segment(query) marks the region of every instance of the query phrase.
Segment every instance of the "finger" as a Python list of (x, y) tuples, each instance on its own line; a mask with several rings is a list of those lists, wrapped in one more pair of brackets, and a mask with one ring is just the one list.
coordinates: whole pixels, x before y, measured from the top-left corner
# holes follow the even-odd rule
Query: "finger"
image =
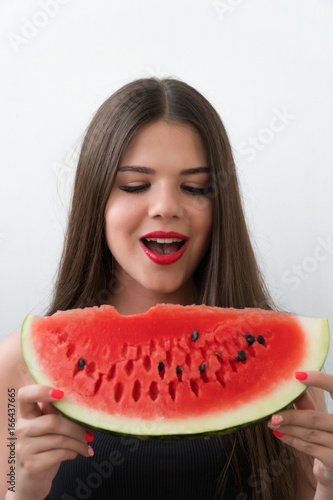
[(311, 428), (307, 428), (298, 426), (290, 425), (284, 425), (279, 428), (278, 433), (292, 437), (296, 438), (304, 442), (325, 446), (332, 449), (333, 454), (333, 433), (325, 431)]
[(323, 430), (321, 431), (333, 432), (333, 417), (332, 415), (316, 411), (317, 410), (304, 410), (300, 411), (292, 410), (287, 410), (282, 412), (277, 415), (273, 415), (271, 419), (268, 423), (268, 426), (271, 428), (282, 430), (285, 425), (290, 425), (302, 427), (310, 429)]
[(41, 415), (41, 409), (37, 402), (49, 402), (58, 400), (59, 398), (51, 396), (51, 392), (53, 388), (49, 386), (40, 385), (36, 384), (37, 385), (31, 385), (25, 386), (19, 389), (18, 394), (18, 398), (19, 410), (22, 418), (29, 419), (34, 418)]
[[(44, 452), (53, 451), (61, 449), (74, 452), (76, 454), (80, 454), (86, 457), (91, 456), (88, 443), (77, 440), (67, 436), (55, 434), (46, 435), (27, 439), (24, 447), (18, 449), (18, 456), (23, 466), (27, 462), (31, 462), (31, 460), (37, 461)], [(39, 471), (43, 471), (43, 463), (39, 463)]]
[(333, 469), (333, 450), (331, 447), (327, 447), (327, 445), (323, 445), (316, 443), (309, 442), (297, 437), (285, 433), (279, 434), (280, 433), (274, 435), (286, 444), (290, 445), (299, 451), (305, 453), (310, 456), (318, 459), (325, 465)]
[(307, 385), (317, 387), (329, 392), (333, 399), (333, 375), (329, 374), (319, 371), (310, 370), (303, 372), (296, 372), (301, 374), (302, 379), (298, 378), (299, 381)]
[(310, 409), (317, 410), (317, 407), (309, 393), (310, 392), (304, 392), (294, 403), (294, 407), (299, 410), (303, 410)]
[(30, 474), (37, 474), (42, 473), (49, 472), (52, 467), (57, 466), (59, 467), (61, 462), (65, 460), (69, 460), (77, 458), (78, 453), (72, 450), (64, 449), (58, 449), (46, 451), (34, 456), (27, 462), (24, 465), (29, 475)]
[(58, 410), (52, 403), (48, 402), (42, 402), (40, 405), (41, 415), (51, 414), (62, 415), (61, 411)]
[(82, 426), (70, 420), (65, 417), (53, 414), (46, 414), (48, 415), (43, 415), (29, 422), (29, 427), (24, 434), (29, 437), (34, 437), (45, 436), (51, 434), (56, 434), (74, 438), (79, 441), (84, 442), (88, 441), (92, 442), (94, 437), (93, 434)]

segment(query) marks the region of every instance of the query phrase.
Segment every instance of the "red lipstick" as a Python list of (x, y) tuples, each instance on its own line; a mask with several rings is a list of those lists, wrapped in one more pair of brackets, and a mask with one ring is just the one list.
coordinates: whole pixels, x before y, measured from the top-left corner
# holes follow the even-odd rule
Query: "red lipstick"
[[(148, 257), (154, 262), (161, 265), (168, 265), (173, 263), (177, 261), (181, 258), (185, 251), (188, 245), (189, 238), (186, 236), (179, 233), (173, 232), (158, 231), (154, 231), (146, 234), (140, 238), (140, 244), (142, 248)], [(158, 254), (152, 251), (146, 247), (142, 241), (142, 240), (146, 238), (174, 238), (181, 239), (185, 240), (185, 244), (176, 252), (168, 255)]]
[(171, 231), (167, 232), (163, 231), (156, 231), (148, 233), (140, 238), (141, 240), (147, 238), (170, 238), (185, 239), (186, 241), (190, 238), (182, 234), (175, 232)]

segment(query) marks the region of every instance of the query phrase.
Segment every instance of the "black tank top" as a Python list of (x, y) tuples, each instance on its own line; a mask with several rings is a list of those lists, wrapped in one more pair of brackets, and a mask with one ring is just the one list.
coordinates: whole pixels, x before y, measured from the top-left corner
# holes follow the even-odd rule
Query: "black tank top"
[[(63, 461), (52, 484), (52, 488), (46, 500), (210, 500), (216, 500), (220, 498), (217, 494), (218, 480), (227, 459), (224, 453), (223, 446), (220, 438), (214, 437), (207, 439), (192, 439), (169, 441), (153, 441), (122, 437), (93, 431), (95, 438), (92, 444), (94, 451), (94, 457), (85, 457), (78, 455), (76, 459)], [(230, 477), (223, 500), (235, 500), (239, 494)]]

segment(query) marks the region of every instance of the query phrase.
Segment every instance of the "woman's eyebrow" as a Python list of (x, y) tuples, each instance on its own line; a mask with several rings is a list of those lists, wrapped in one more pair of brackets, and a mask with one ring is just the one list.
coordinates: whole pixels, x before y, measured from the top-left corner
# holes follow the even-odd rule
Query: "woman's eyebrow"
[(180, 175), (190, 175), (200, 173), (210, 173), (210, 168), (205, 166), (198, 166), (200, 167), (195, 167), (183, 170), (180, 173)]
[[(123, 166), (118, 168), (118, 172), (127, 171), (132, 171), (140, 173), (151, 174), (155, 174), (156, 172), (155, 170), (149, 167), (137, 166)], [(200, 173), (209, 173), (210, 171), (209, 167), (204, 166), (200, 166), (198, 167), (194, 167), (183, 170), (180, 173), (180, 175), (190, 175)]]
[(157, 172), (153, 169), (148, 167), (138, 166), (123, 166), (118, 168), (118, 172), (127, 171), (131, 171), (148, 174), (154, 174)]

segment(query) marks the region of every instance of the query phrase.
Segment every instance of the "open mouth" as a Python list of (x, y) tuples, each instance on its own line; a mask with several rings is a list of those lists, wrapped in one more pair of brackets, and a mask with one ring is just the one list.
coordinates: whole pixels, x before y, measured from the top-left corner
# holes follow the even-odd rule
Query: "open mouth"
[(151, 252), (162, 255), (169, 255), (177, 252), (182, 248), (186, 241), (185, 239), (180, 240), (174, 239), (164, 239), (163, 243), (161, 240), (156, 238), (152, 239), (151, 238), (147, 239), (144, 238), (141, 240), (145, 247), (147, 247)]

